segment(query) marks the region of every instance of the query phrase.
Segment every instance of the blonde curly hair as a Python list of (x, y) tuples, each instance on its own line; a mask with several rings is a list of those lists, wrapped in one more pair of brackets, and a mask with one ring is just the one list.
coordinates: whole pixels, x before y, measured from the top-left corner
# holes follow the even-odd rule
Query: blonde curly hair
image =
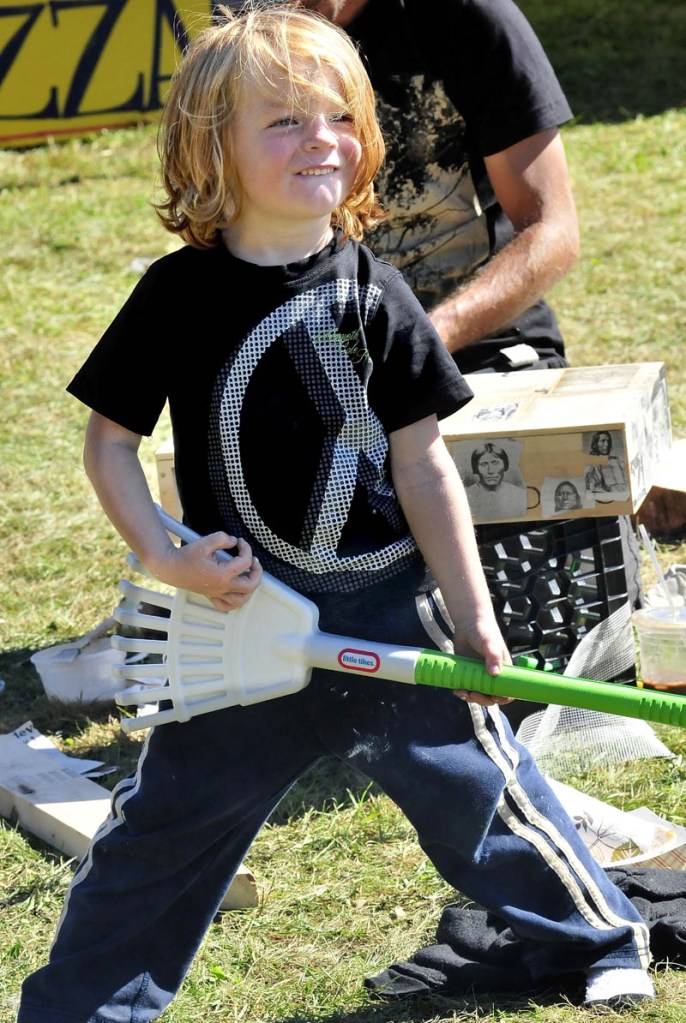
[[(217, 8), (215, 24), (203, 31), (190, 45), (173, 78), (163, 112), (158, 141), (162, 182), (167, 198), (154, 206), (165, 227), (196, 247), (209, 248), (219, 244), (221, 230), (235, 221), (241, 211), (241, 191), (235, 168), (232, 129), (233, 116), (246, 90), (255, 89), (283, 94), (284, 81), (289, 82), (290, 94), (284, 98), (300, 110), (306, 97), (314, 92), (341, 106), (351, 118), (363, 152), (351, 191), (332, 214), (332, 224), (340, 229), (344, 237), (359, 238), (385, 215), (376, 198), (373, 182), (386, 152), (376, 116), (374, 92), (355, 45), (346, 33), (317, 14), (285, 4), (265, 6), (252, 3), (236, 13), (226, 6)], [(337, 87), (331, 95), (321, 72), (333, 72)]]

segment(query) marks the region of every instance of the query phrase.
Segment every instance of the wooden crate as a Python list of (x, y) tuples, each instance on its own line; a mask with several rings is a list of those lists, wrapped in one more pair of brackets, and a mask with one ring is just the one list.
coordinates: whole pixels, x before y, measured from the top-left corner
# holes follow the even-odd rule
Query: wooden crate
[(464, 408), (441, 422), (441, 431), (466, 487), (475, 524), (634, 514), (652, 486), (658, 465), (672, 445), (666, 378), (663, 363), (642, 363), (492, 374), (470, 374), (467, 379), (476, 397)]

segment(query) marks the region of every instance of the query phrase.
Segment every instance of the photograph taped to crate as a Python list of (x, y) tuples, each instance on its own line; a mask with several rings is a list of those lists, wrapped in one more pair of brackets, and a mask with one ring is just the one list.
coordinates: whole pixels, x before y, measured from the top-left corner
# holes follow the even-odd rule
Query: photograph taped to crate
[(603, 503), (610, 503), (614, 501), (625, 501), (629, 499), (629, 489), (627, 481), (626, 453), (621, 432), (608, 429), (583, 434), (584, 451), (588, 452), (589, 462), (585, 471), (585, 488), (588, 493), (593, 495), (596, 501)]
[(594, 507), (594, 498), (586, 490), (584, 478), (579, 476), (555, 476), (545, 478), (540, 490), (541, 509), (543, 517), (551, 519), (570, 516), (575, 512), (588, 509)]
[(503, 438), (494, 440), (456, 442), (453, 446), (453, 455), (464, 483), (472, 515), (477, 520), (489, 520), (500, 519), (506, 521), (522, 517), (527, 512), (527, 487), (520, 469), (522, 442), (512, 439)]

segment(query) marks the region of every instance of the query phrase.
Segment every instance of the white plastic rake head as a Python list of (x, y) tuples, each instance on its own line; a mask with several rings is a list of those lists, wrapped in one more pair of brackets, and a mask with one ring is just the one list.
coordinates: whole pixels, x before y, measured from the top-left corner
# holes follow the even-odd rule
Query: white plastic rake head
[[(137, 718), (123, 718), (122, 727), (125, 732), (172, 721), (185, 721), (196, 715), (238, 704), (245, 705), (297, 692), (307, 685), (312, 670), (305, 660), (302, 642), (298, 638), (317, 632), (318, 608), (269, 576), (241, 609), (227, 613), (216, 610), (206, 598), (180, 589), (170, 595), (122, 581), (118, 585), (125, 599), (113, 615), (122, 626), (165, 634), (166, 638), (113, 636), (113, 646), (129, 654), (162, 656), (161, 663), (126, 663), (114, 666), (116, 677), (142, 684), (116, 693), (115, 699), (121, 706), (142, 706), (152, 701), (171, 702), (172, 706)], [(281, 653), (265, 640), (265, 632), (282, 638)], [(131, 609), (146, 605), (159, 609), (159, 615)], [(134, 558), (128, 563), (139, 568)]]

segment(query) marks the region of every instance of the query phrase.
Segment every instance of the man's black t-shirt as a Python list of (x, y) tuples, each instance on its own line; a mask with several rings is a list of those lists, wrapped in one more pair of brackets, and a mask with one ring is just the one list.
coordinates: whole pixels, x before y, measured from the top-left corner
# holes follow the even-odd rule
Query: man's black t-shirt
[[(514, 229), (496, 201), (485, 170), (484, 157), (503, 150), (524, 139), (571, 119), (571, 111), (551, 66), (530, 25), (512, 0), (371, 0), (348, 29), (364, 55), (377, 97), (378, 111), (387, 145), (387, 159), (377, 182), (379, 194), (391, 217), (366, 238), (375, 253), (399, 267), (424, 307), (430, 310), (511, 239)], [(455, 359), (464, 373), (490, 367), (505, 371), (510, 366), (497, 355), (504, 345), (526, 340), (545, 357), (565, 353), (553, 311), (541, 301), (494, 340), (479, 342), (458, 353)]]
[(186, 247), (153, 263), (67, 389), (91, 408), (134, 433), (150, 435), (167, 400), (173, 425), (176, 475), (186, 520), (199, 534), (224, 529), (248, 541), (266, 569), (298, 590), (310, 592), (352, 592), (410, 571), (421, 574), (424, 566), (401, 510), (388, 471), (388, 434), (430, 415), (445, 417), (469, 400), (471, 392), (400, 273), (351, 240), (293, 265), (262, 267), (234, 258), (223, 245), (207, 251)]

